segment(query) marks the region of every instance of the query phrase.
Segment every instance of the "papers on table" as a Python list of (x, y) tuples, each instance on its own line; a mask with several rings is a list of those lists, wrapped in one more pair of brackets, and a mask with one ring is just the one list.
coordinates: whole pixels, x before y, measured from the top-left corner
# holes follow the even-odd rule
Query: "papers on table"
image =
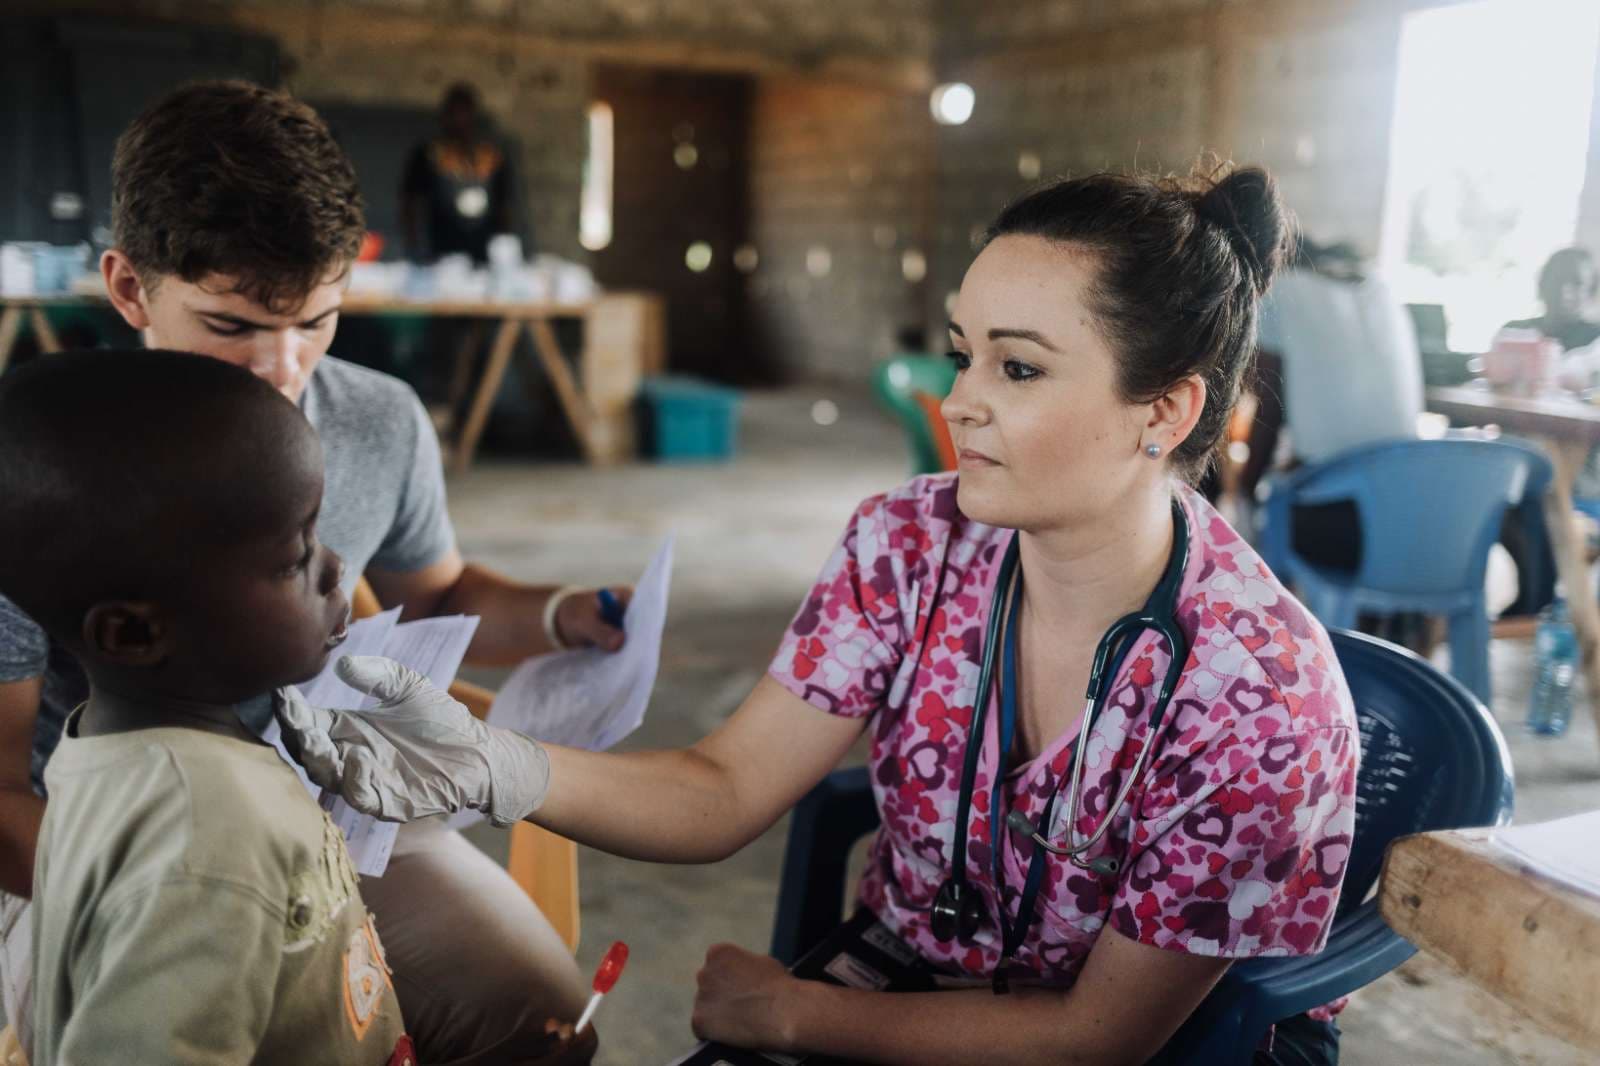
[[(428, 678), (437, 688), (447, 688), (454, 679), (478, 625), (477, 616), (449, 616), (398, 623), (400, 612), (398, 608), (352, 623), (345, 643), (337, 650), (322, 673), (299, 687), (302, 694), (312, 705), (340, 709), (365, 709), (378, 701), (346, 686), (335, 673), (334, 664), (345, 655), (381, 655), (399, 662)], [(399, 824), (384, 822), (354, 810), (333, 792), (317, 787), (289, 754), (282, 741), (278, 724), (274, 719), (263, 739), (275, 746), (344, 835), (356, 871), (365, 876), (381, 876), (388, 865)]]
[[(636, 729), (644, 718), (658, 671), (673, 560), (673, 539), (665, 540), (639, 580), (625, 614), (626, 643), (615, 654), (588, 648), (533, 657), (519, 665), (496, 694), (487, 719), (491, 724), (515, 730), (542, 742), (599, 751), (612, 747)], [(481, 812), (464, 811), (452, 816), (450, 824), (458, 828), (481, 820)]]
[(1518, 825), (1494, 831), (1493, 838), (1495, 842), (1530, 864), (1542, 875), (1550, 877), (1595, 897), (1600, 897), (1600, 851), (1595, 847), (1600, 838), (1600, 810), (1547, 822), (1528, 825)]

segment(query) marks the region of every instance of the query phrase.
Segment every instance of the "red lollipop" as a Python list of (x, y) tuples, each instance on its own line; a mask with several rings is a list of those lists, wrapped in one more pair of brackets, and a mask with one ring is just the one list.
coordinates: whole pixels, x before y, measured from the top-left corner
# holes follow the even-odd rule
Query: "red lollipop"
[(581, 1032), (592, 1017), (602, 997), (614, 987), (624, 968), (629, 956), (628, 946), (623, 942), (617, 941), (609, 948), (596, 971), (592, 984), (593, 994), (574, 1028), (574, 1034)]
[(629, 957), (629, 948), (624, 942), (616, 941), (607, 951), (596, 972), (592, 986), (595, 993), (602, 994), (609, 992), (618, 980)]

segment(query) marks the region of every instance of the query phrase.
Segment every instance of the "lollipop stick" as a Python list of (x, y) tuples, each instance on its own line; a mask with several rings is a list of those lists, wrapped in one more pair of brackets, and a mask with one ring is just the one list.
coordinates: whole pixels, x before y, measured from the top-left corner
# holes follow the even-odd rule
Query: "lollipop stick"
[(574, 1028), (574, 1035), (580, 1034), (593, 1016), (604, 994), (596, 992), (592, 995)]

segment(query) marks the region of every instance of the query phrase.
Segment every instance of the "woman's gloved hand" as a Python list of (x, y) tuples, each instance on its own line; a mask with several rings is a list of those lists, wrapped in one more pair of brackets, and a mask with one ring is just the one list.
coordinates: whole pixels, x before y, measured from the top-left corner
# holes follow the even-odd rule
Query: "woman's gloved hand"
[(338, 676), (349, 686), (380, 701), (368, 710), (339, 710), (310, 706), (293, 687), (280, 690), (276, 710), (287, 745), (314, 782), (341, 795), (353, 808), (386, 821), (405, 822), (431, 815), (469, 809), (482, 810), (496, 826), (509, 826), (536, 810), (544, 799), (549, 779), (548, 755), (537, 742), (512, 731), (486, 725), (424, 677), (393, 660), (372, 656), (345, 656), (336, 665)]

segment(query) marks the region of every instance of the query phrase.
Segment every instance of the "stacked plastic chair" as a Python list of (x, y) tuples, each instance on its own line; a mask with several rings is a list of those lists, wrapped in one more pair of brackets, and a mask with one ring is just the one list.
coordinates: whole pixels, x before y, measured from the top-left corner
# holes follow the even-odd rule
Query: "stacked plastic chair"
[(938, 472), (949, 467), (936, 436), (937, 427), (931, 423), (929, 409), (923, 397), (939, 400), (948, 395), (955, 381), (955, 368), (947, 356), (907, 355), (896, 356), (879, 364), (874, 371), (874, 387), (879, 399), (901, 424), (910, 450), (913, 475)]

